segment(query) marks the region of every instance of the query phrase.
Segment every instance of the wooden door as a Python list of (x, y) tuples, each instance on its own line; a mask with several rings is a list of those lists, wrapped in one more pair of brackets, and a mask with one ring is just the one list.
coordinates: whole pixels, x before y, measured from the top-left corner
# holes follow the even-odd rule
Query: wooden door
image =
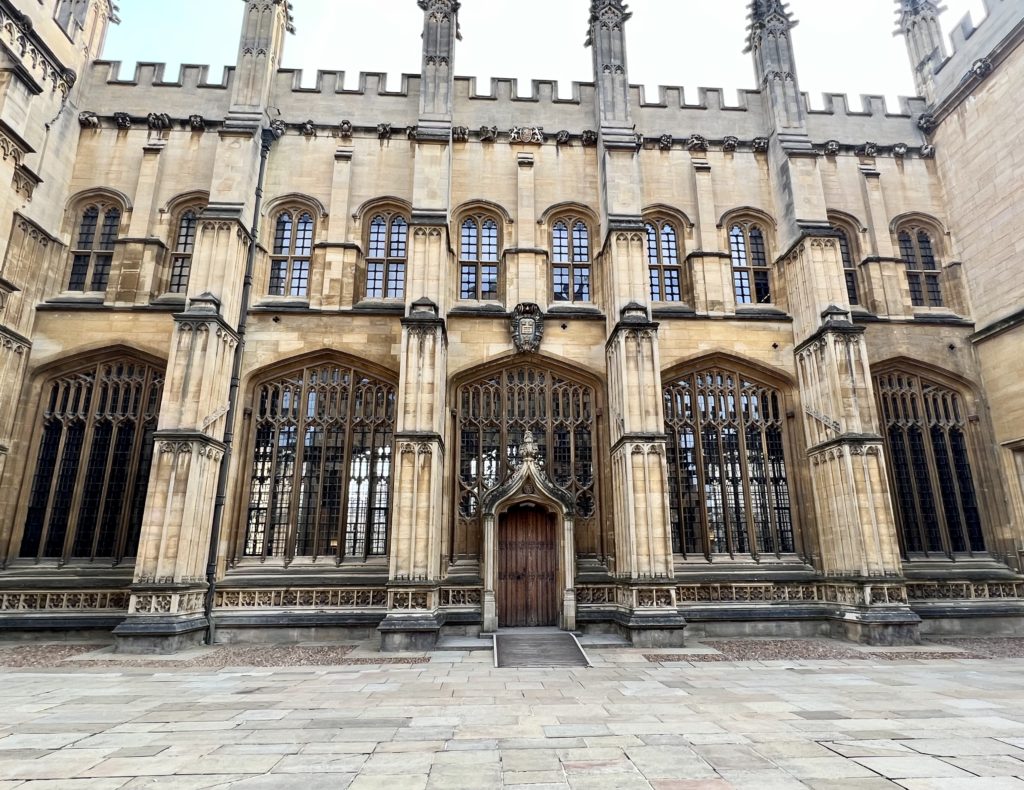
[(555, 626), (559, 622), (557, 548), (555, 515), (536, 507), (515, 507), (503, 515), (499, 526), (497, 598), (499, 627), (522, 627)]

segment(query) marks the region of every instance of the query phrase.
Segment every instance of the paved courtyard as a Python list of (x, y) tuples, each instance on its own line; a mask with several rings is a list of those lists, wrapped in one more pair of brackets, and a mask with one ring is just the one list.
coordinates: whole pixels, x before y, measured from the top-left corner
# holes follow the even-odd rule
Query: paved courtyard
[[(792, 643), (749, 640), (700, 644), (686, 651), (642, 651), (593, 645), (588, 650), (594, 667), (581, 669), (494, 669), (490, 652), (453, 650), (381, 660), (368, 646), (199, 650), (170, 661), (118, 659), (90, 645), (0, 645), (0, 790), (109, 790), (223, 788), (262, 790), (477, 788), (654, 790), (772, 788), (997, 790), (1024, 787), (1024, 674), (1004, 639), (995, 650), (947, 643), (906, 651), (871, 651), (823, 640)], [(304, 666), (251, 666), (284, 662)]]

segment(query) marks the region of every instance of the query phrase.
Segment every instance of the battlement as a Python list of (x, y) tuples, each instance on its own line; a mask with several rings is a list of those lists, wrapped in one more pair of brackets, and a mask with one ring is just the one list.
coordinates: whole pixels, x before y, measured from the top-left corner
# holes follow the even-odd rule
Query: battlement
[(174, 80), (165, 80), (166, 64), (153, 62), (136, 62), (133, 78), (124, 80), (120, 76), (123, 65), (121, 61), (105, 60), (96, 60), (91, 63), (89, 76), (94, 82), (102, 80), (111, 85), (119, 85), (165, 87), (200, 89), (204, 88), (226, 90), (230, 87), (235, 70), (233, 66), (228, 66), (223, 69), (220, 82), (210, 82), (208, 78), (210, 67), (206, 65), (190, 64), (183, 64), (179, 67), (178, 78)]
[(936, 104), (941, 105), (955, 93), (971, 75), (979, 60), (985, 59), (998, 61), (1005, 44), (1021, 37), (1024, 33), (1024, 2), (1020, 0), (984, 0), (985, 16), (976, 23), (971, 14), (967, 12), (950, 34), (951, 54), (935, 67), (935, 90)]

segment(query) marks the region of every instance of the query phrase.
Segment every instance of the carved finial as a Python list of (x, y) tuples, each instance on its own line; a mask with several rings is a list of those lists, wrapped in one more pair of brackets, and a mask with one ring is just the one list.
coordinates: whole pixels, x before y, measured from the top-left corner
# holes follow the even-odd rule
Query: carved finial
[(760, 44), (763, 34), (766, 30), (785, 31), (794, 28), (798, 23), (793, 17), (788, 4), (785, 0), (751, 0), (748, 11), (749, 20), (746, 52), (750, 52)]
[(588, 36), (585, 45), (589, 47), (593, 42), (593, 32), (596, 26), (602, 29), (621, 30), (622, 25), (632, 17), (632, 13), (628, 9), (628, 5), (622, 0), (591, 0)]
[(526, 431), (519, 449), (519, 456), (522, 461), (535, 461), (538, 454), (538, 448), (532, 431)]

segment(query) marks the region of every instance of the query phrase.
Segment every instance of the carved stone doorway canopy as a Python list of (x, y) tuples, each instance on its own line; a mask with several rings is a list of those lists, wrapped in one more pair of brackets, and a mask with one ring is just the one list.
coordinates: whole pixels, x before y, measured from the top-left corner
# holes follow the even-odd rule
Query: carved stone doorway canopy
[(519, 467), (508, 481), (484, 494), (480, 500), (484, 521), (483, 590), (483, 631), (494, 632), (499, 626), (495, 595), (498, 560), (497, 520), (501, 513), (518, 504), (531, 503), (547, 507), (555, 512), (562, 524), (557, 536), (558, 564), (558, 580), (562, 591), (561, 600), (560, 627), (565, 630), (574, 630), (576, 626), (575, 579), (574, 501), (566, 491), (553, 483), (538, 461), (538, 448), (532, 433), (527, 432), (519, 448), (518, 455)]

